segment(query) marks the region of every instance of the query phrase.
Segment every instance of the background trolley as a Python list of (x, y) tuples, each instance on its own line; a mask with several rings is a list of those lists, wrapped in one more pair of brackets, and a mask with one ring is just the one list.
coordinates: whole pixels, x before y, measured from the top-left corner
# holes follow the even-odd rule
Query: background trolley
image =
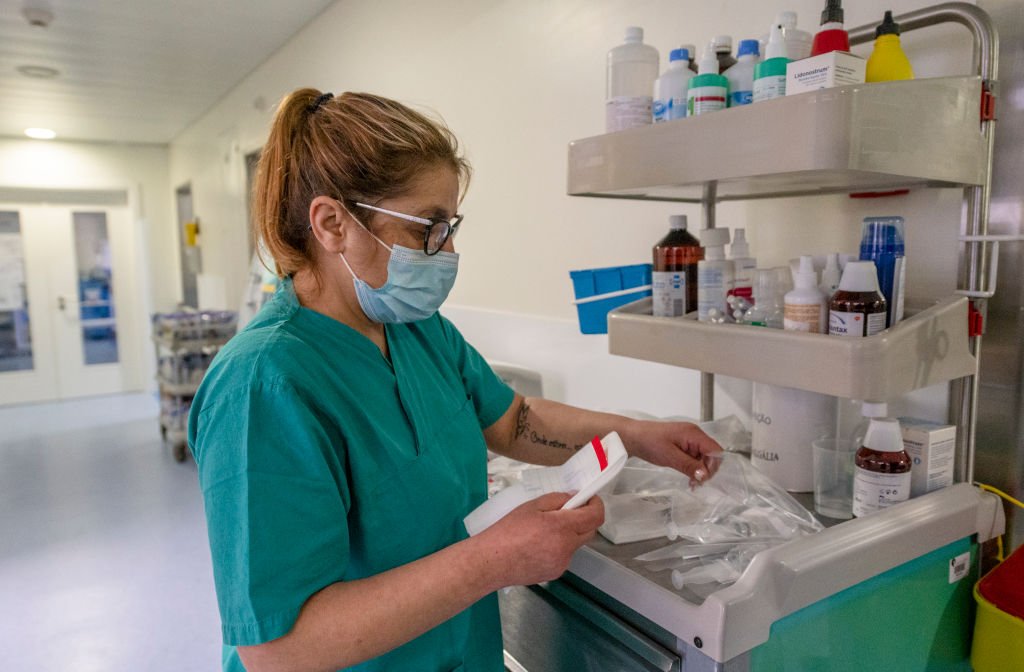
[(160, 429), (163, 439), (170, 443), (175, 459), (180, 462), (186, 458), (187, 419), (192, 400), (211, 361), (220, 349), (236, 332), (238, 314), (232, 311), (197, 311), (153, 315), (153, 336), (157, 360), (157, 377), (161, 402)]

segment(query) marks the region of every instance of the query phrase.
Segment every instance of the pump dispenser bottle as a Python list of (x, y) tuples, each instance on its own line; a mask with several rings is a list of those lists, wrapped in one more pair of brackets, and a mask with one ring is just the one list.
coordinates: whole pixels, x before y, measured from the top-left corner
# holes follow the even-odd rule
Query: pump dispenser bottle
[(709, 44), (701, 58), (698, 76), (690, 79), (687, 94), (687, 116), (698, 116), (702, 114), (726, 109), (728, 97), (728, 80), (725, 76), (718, 74), (719, 62), (715, 53), (713, 44)]
[(874, 82), (914, 79), (913, 69), (900, 44), (900, 26), (893, 19), (891, 11), (886, 11), (883, 22), (876, 28), (876, 37), (873, 50), (866, 64), (866, 82)]
[(809, 256), (801, 256), (799, 270), (794, 273), (794, 289), (785, 295), (785, 309), (784, 326), (786, 330), (814, 333), (826, 333), (827, 318), (826, 307), (824, 296), (818, 287), (817, 274), (813, 267), (813, 259)]
[(768, 44), (765, 53), (765, 60), (755, 66), (752, 102), (759, 102), (785, 96), (787, 65), (790, 61), (780, 25), (772, 25)]
[(728, 313), (727, 296), (733, 287), (734, 277), (734, 265), (732, 261), (725, 258), (725, 245), (729, 243), (730, 237), (728, 229), (703, 229), (700, 233), (700, 240), (705, 249), (704, 259), (699, 262), (697, 267), (698, 285), (698, 320), (703, 322), (720, 321), (728, 321)]
[(745, 237), (745, 229), (738, 228), (734, 230), (734, 237), (730, 246), (729, 255), (734, 265), (734, 282), (731, 294), (748, 299), (753, 299), (754, 271), (757, 265), (757, 260), (750, 255), (749, 245)]
[(696, 237), (687, 232), (687, 215), (672, 215), (670, 219), (670, 232), (653, 247), (653, 315), (660, 317), (678, 317), (697, 309), (697, 266), (704, 256), (704, 251)]
[(901, 429), (898, 420), (871, 418), (862, 445), (855, 457), (853, 516), (860, 517), (878, 511), (908, 499), (910, 494), (912, 460), (904, 449)]
[(826, 0), (826, 5), (821, 16), (821, 25), (814, 37), (812, 45), (811, 56), (815, 56), (834, 51), (850, 51), (850, 46), (848, 34), (843, 25), (844, 15), (840, 0)]

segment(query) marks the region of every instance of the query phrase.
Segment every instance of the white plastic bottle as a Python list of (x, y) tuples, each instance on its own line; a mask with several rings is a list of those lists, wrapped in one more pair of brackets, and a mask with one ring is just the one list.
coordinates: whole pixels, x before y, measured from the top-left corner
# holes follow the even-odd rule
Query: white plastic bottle
[(839, 265), (838, 253), (830, 253), (826, 259), (826, 265), (821, 274), (821, 281), (819, 287), (824, 295), (827, 303), (838, 288), (841, 280), (841, 271)]
[(745, 237), (745, 228), (737, 228), (734, 233), (734, 237), (730, 247), (729, 256), (734, 265), (734, 284), (731, 294), (748, 299), (753, 299), (754, 272), (757, 266), (757, 259), (750, 256), (749, 245)]
[(814, 333), (827, 333), (827, 305), (818, 284), (817, 274), (813, 266), (813, 259), (809, 256), (801, 256), (799, 270), (793, 274), (794, 289), (785, 295), (784, 320), (784, 330)]
[(611, 49), (607, 54), (606, 132), (613, 132), (646, 125), (652, 122), (651, 112), (653, 87), (659, 71), (659, 52), (652, 46), (643, 44), (643, 28), (633, 26), (626, 28), (625, 43)]
[(759, 49), (757, 40), (740, 40), (738, 54), (738, 62), (723, 73), (728, 78), (730, 95), (728, 105), (732, 107), (753, 103), (753, 90), (754, 72), (759, 59)]
[(697, 271), (698, 293), (698, 320), (705, 322), (715, 321), (719, 317), (728, 322), (727, 296), (733, 286), (734, 278), (734, 262), (725, 258), (725, 246), (730, 240), (729, 229), (715, 229), (704, 229), (700, 231), (700, 241), (705, 250), (704, 259), (698, 263)]
[(670, 52), (669, 68), (655, 81), (653, 108), (652, 112), (653, 122), (657, 123), (686, 117), (687, 90), (689, 82), (695, 75), (688, 67), (689, 55), (686, 49), (675, 49)]
[(790, 61), (787, 49), (782, 33), (781, 25), (772, 25), (769, 41), (766, 47), (764, 60), (756, 65), (753, 89), (753, 102), (760, 102), (784, 96), (785, 90), (787, 65)]
[(702, 114), (721, 110), (726, 108), (728, 99), (728, 80), (725, 76), (718, 74), (719, 61), (715, 53), (713, 44), (709, 44), (701, 58), (699, 66), (699, 74), (690, 80), (687, 92), (687, 116), (698, 116)]
[[(813, 39), (813, 35), (807, 31), (799, 30), (797, 26), (798, 14), (794, 11), (780, 11), (776, 16), (774, 23), (780, 25), (787, 50), (788, 57), (792, 60), (799, 60), (810, 56)], [(760, 39), (761, 53), (764, 53), (771, 34), (763, 34)]]

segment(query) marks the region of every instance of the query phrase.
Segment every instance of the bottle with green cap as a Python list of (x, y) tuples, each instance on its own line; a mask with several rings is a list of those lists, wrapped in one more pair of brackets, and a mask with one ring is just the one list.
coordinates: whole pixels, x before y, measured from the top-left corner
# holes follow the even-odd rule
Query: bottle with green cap
[(904, 448), (901, 429), (898, 421), (890, 418), (871, 418), (862, 445), (856, 454), (855, 463), (853, 515), (859, 517), (878, 511), (908, 499), (910, 495), (912, 460)]
[(689, 80), (687, 92), (687, 116), (698, 116), (705, 113), (726, 109), (729, 89), (728, 79), (723, 75), (719, 74), (719, 63), (715, 50), (715, 46), (712, 42), (706, 49), (702, 56), (699, 66), (699, 74)]
[(765, 54), (765, 60), (755, 65), (753, 88), (753, 102), (757, 103), (762, 101), (785, 96), (786, 74), (787, 65), (789, 60), (781, 25), (776, 24), (772, 26)]
[(914, 79), (912, 67), (900, 44), (900, 26), (893, 19), (891, 11), (885, 11), (883, 22), (876, 29), (876, 37), (873, 50), (867, 62), (866, 69), (866, 82), (876, 82)]

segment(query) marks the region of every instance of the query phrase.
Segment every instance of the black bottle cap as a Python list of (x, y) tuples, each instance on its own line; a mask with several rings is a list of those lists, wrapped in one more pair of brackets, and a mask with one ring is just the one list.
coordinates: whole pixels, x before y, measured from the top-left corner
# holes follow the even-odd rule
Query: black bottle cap
[(826, 0), (826, 5), (821, 15), (821, 25), (832, 22), (843, 23), (844, 19), (844, 13), (841, 4), (841, 0)]
[(900, 25), (894, 21), (890, 10), (886, 10), (883, 21), (876, 29), (876, 38), (886, 34), (900, 35)]

